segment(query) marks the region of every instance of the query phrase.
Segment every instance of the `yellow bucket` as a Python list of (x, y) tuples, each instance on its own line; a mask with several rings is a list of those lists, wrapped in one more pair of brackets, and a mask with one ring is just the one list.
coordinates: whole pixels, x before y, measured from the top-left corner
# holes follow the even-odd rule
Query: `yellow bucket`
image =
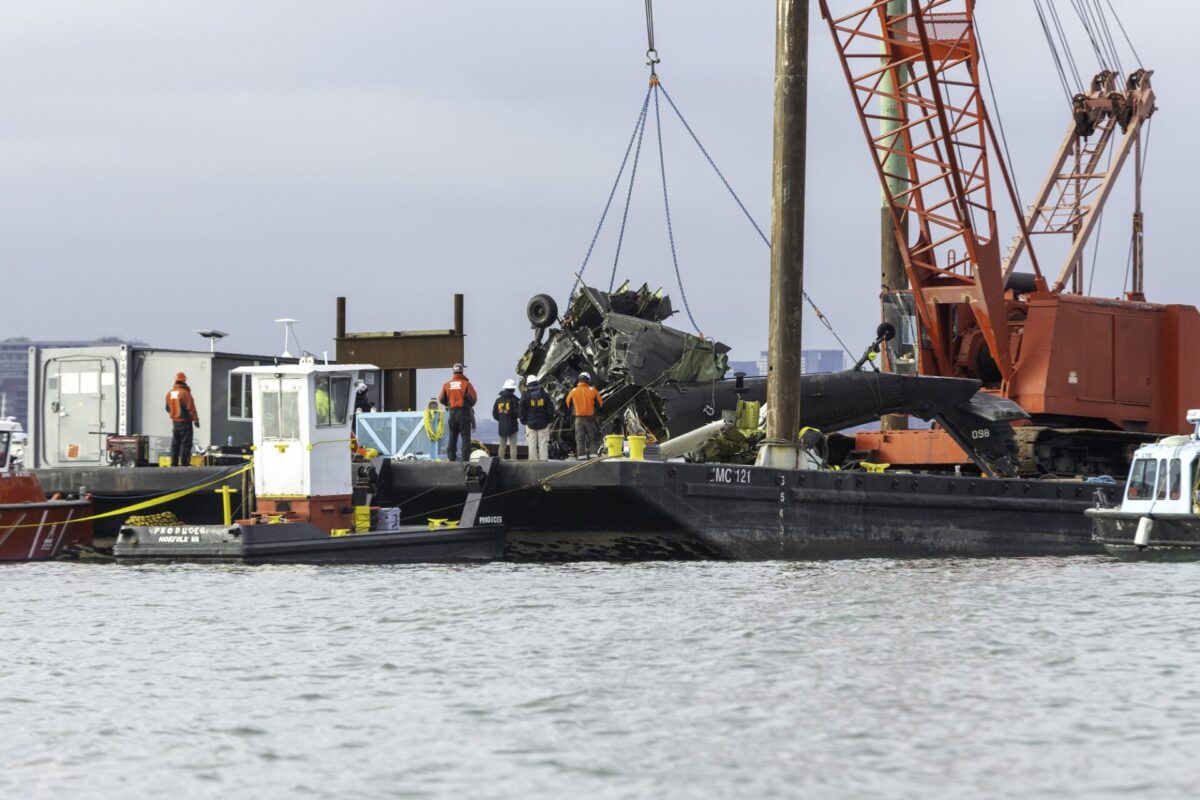
[(623, 446), (624, 438), (620, 435), (610, 434), (605, 437), (608, 455), (611, 457), (619, 457), (623, 455)]
[(644, 454), (646, 442), (646, 437), (643, 435), (632, 435), (628, 437), (631, 460), (644, 460)]
[(159, 467), (171, 467), (171, 460), (172, 460), (170, 455), (159, 455), (158, 458), (158, 463), (157, 461)]
[(370, 506), (364, 505), (354, 507), (354, 531), (357, 533), (369, 532), (371, 524), (371, 510)]

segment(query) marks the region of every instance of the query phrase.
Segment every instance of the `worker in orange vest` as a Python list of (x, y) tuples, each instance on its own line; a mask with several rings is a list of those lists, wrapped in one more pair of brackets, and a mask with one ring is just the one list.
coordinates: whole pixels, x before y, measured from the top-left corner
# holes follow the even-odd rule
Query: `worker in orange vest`
[(465, 462), (469, 460), (471, 437), (473, 409), (477, 401), (477, 393), (474, 387), (464, 374), (464, 365), (460, 363), (453, 364), (451, 379), (444, 384), (438, 400), (449, 409), (449, 422), (448, 459), (455, 462), (458, 440), (461, 435), (461, 460)]
[(186, 373), (178, 372), (175, 377), (175, 382), (165, 399), (165, 408), (172, 421), (171, 466), (190, 466), (193, 443), (193, 428), (201, 427), (195, 403), (186, 380)]
[(598, 451), (599, 439), (598, 423), (595, 418), (596, 410), (602, 407), (603, 401), (599, 393), (591, 384), (591, 377), (589, 373), (583, 372), (579, 375), (577, 384), (566, 397), (566, 406), (573, 411), (575, 416), (574, 425), (577, 459), (581, 460), (592, 457)]

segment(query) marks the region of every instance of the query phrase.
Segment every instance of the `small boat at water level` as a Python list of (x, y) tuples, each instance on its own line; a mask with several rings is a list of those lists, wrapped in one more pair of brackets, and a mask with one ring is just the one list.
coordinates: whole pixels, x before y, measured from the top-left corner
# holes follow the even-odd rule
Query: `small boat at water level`
[(112, 551), (119, 562), (192, 561), (229, 561), (253, 564), (437, 563), (490, 561), (503, 556), (506, 539), (501, 519), (479, 513), (495, 460), (463, 466), (465, 500), (448, 505), (463, 508), (458, 520), (431, 520), (421, 525), (400, 525), (400, 506), (371, 506), (373, 486), (354, 483), (350, 444), (351, 394), (354, 375), (371, 365), (318, 365), (306, 357), (297, 365), (242, 367), (234, 371), (251, 376), (255, 416), (253, 421), (255, 510), (247, 519), (233, 520), (226, 499), (226, 518), (223, 525), (126, 525), (121, 529)]
[(87, 499), (47, 498), (36, 476), (20, 467), (20, 446), (23, 441), (21, 425), (12, 419), (0, 419), (0, 561), (25, 561), (54, 559), (71, 546), (90, 546), (92, 542), (92, 523), (73, 521), (90, 516), (91, 502)]
[(1170, 437), (1137, 449), (1120, 508), (1097, 507), (1086, 511), (1093, 524), (1093, 539), (1114, 556), (1124, 561), (1200, 561), (1200, 408), (1188, 411), (1187, 421), (1197, 427), (1194, 434)]

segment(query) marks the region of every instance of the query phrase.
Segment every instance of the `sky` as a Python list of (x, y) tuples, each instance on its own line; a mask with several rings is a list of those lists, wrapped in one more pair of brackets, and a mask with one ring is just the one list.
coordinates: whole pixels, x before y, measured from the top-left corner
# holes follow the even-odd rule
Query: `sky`
[[(563, 305), (600, 217), (646, 89), (644, 4), (640, 1), (523, 0), (519, 3), (265, 0), (42, 0), (6, 3), (0, 31), (0, 255), (6, 300), (0, 335), (51, 339), (122, 336), (169, 348), (205, 348), (194, 329), (224, 329), (226, 351), (269, 354), (281, 351), (280, 317), (292, 317), (303, 349), (333, 352), (335, 296), (346, 296), (351, 331), (450, 328), (454, 292), (465, 293), (467, 370), (485, 397), (498, 390), (531, 338), (524, 305), (533, 294), (549, 292)], [(775, 4), (761, 0), (657, 0), (654, 23), (662, 83), (759, 225), (769, 231)], [(812, 2), (805, 276), (807, 290), (852, 350), (867, 346), (878, 319), (879, 186), (828, 34)], [(1112, 0), (1153, 78), (1159, 99), (1144, 184), (1148, 299), (1193, 304), (1200, 301), (1192, 258), (1195, 158), (1190, 147), (1200, 112), (1190, 100), (1193, 62), (1185, 32), (1200, 28), (1200, 4), (1163, 0)], [(663, 144), (675, 242), (688, 302), (703, 333), (731, 345), (734, 359), (753, 360), (766, 347), (769, 253), (675, 118), (663, 107)], [(980, 0), (978, 17), (1019, 187), (1034, 192), (1067, 127), (1065, 102), (1031, 0)], [(647, 133), (616, 278), (667, 290), (681, 309), (666, 231), (653, 127)], [(1123, 181), (1101, 234), (1093, 294), (1116, 297), (1122, 291), (1128, 247), (1130, 183)], [(583, 276), (604, 287), (613, 266), (620, 197)], [(834, 339), (806, 309), (804, 347), (836, 347)], [(432, 395), (445, 376), (422, 373), (419, 392)], [(1097, 70), (1077, 37), (1081, 71)], [(1064, 18), (1074, 19), (1069, 2), (1056, 0)]]

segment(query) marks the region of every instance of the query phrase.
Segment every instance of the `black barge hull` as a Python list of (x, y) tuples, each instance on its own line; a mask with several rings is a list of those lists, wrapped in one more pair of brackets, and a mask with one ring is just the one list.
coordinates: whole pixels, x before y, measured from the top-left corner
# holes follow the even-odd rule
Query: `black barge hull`
[[(1009, 557), (1103, 554), (1103, 547), (1092, 539), (1090, 522), (1084, 514), (1097, 490), (1115, 499), (1120, 488), (1078, 482), (883, 473), (784, 470), (723, 465), (602, 460), (583, 462), (501, 462), (494, 471), (479, 513), (504, 525), (507, 533), (506, 561), (729, 559), (734, 560), (805, 560), (862, 558)], [(381, 501), (401, 505), (405, 521), (450, 514), (463, 502), (462, 466), (449, 463), (393, 462), (381, 473)]]

